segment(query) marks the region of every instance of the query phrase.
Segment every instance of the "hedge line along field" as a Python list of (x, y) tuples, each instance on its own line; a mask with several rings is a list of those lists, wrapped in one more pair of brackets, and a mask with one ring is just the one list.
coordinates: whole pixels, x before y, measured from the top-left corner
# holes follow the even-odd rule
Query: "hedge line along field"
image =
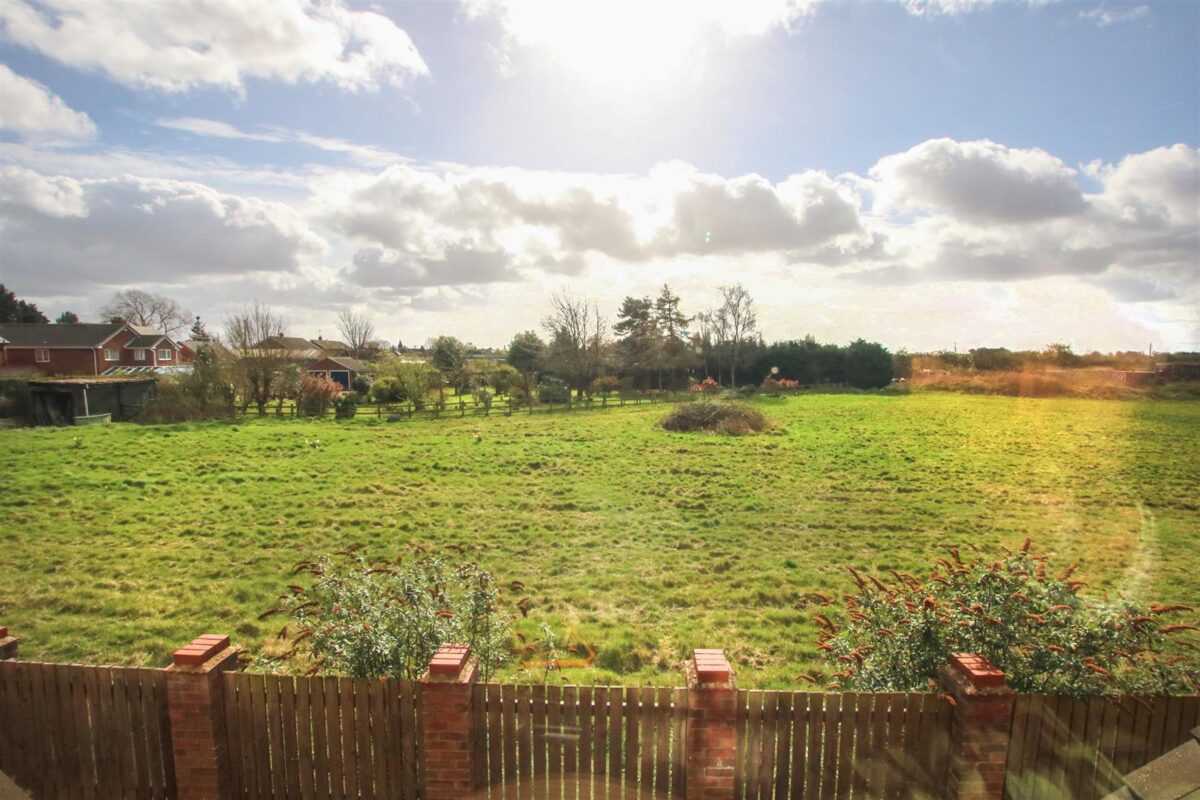
[(1063, 568), (1076, 561), (1089, 596), (1194, 603), (1200, 596), (1200, 403), (913, 395), (813, 395), (756, 401), (780, 429), (751, 437), (669, 433), (655, 425), (669, 407), (647, 406), (585, 413), (400, 422), (271, 419), (169, 426), (128, 425), (0, 431), (0, 621), (21, 637), (24, 658), (100, 663), (163, 665), (172, 650), (201, 632), (227, 632), (254, 652), (268, 651), (280, 621), (256, 621), (288, 582), (295, 561), (354, 545), (390, 557), (411, 543), (464, 545), (503, 582), (523, 581), (534, 605), (520, 629), (532, 636), (544, 621), (578, 650), (594, 647), (596, 664), (564, 673), (571, 682), (678, 683), (678, 664), (692, 646), (726, 647), (743, 687), (802, 687), (796, 674), (818, 668), (810, 593), (850, 591), (846, 569), (922, 571), (952, 545), (1018, 545), (1029, 535)]

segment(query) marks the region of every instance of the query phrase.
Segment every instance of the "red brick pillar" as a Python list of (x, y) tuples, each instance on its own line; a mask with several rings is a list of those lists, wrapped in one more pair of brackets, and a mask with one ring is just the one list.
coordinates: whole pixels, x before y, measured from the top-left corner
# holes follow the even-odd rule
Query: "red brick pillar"
[(166, 669), (166, 690), (178, 800), (223, 800), (231, 795), (224, 711), (224, 682), (221, 673), (236, 669), (241, 648), (231, 646), (228, 636), (205, 634), (173, 653), (173, 664)]
[(7, 626), (0, 626), (0, 660), (15, 660), (18, 656), (18, 648), (19, 638), (9, 635)]
[(476, 677), (476, 660), (470, 656), (468, 645), (442, 645), (437, 651), (421, 681), (422, 732), (423, 800), (463, 800), (473, 792), (472, 749), (473, 737), (471, 707), (473, 687)]
[(721, 650), (697, 649), (685, 667), (688, 689), (686, 794), (687, 800), (733, 800), (735, 791), (734, 778), (737, 747), (736, 714), (737, 708), (737, 688), (730, 666)]
[(984, 658), (973, 654), (957, 653), (951, 655), (950, 663), (942, 667), (939, 675), (941, 687), (955, 700), (946, 796), (951, 800), (1003, 800), (1004, 786), (1014, 695), (1006, 683), (1005, 675)]

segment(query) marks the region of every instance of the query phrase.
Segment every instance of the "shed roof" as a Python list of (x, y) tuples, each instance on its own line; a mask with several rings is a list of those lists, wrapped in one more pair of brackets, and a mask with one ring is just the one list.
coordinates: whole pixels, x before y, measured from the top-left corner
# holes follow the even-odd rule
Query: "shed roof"
[(332, 363), (338, 367), (355, 372), (372, 372), (373, 368), (368, 364), (356, 359), (348, 357), (325, 357), (308, 366), (308, 369), (321, 369), (321, 365), (328, 363)]

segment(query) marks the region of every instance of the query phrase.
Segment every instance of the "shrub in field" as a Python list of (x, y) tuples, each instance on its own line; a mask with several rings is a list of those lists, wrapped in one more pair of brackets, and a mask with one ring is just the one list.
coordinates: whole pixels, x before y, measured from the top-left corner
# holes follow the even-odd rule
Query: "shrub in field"
[(398, 402), (406, 399), (405, 391), (395, 376), (383, 376), (376, 379), (371, 386), (369, 392), (371, 399), (378, 403), (387, 403)]
[(565, 403), (569, 401), (571, 393), (569, 387), (561, 380), (552, 376), (545, 376), (539, 381), (537, 389), (539, 402), (548, 403)]
[(878, 343), (857, 339), (845, 349), (845, 372), (846, 382), (853, 387), (863, 389), (873, 389), (887, 387), (893, 378), (893, 359), (890, 351)]
[(303, 415), (324, 415), (332, 402), (341, 392), (340, 385), (328, 379), (310, 376), (301, 377), (297, 406), (299, 413)]
[[(482, 680), (487, 680), (510, 655), (512, 639), (509, 615), (499, 607), (500, 592), (491, 574), (472, 563), (459, 563), (441, 555), (418, 552), (409, 560), (370, 562), (354, 553), (344, 553), (298, 564), (295, 571), (311, 576), (310, 586), (290, 585), (277, 606), (262, 614), (262, 620), (281, 613), (290, 619), (278, 637), (292, 644), (283, 661), (297, 661), (312, 673), (327, 669), (355, 677), (387, 676), (414, 679), (421, 675), (436, 649), (444, 643), (467, 643), (479, 661)], [(515, 604), (523, 614), (527, 612), (527, 597)], [(519, 591), (525, 587), (515, 582), (510, 588)]]
[(158, 378), (153, 397), (147, 401), (138, 418), (144, 423), (171, 423), (223, 418), (232, 416), (234, 411), (232, 387), (227, 384), (209, 383), (202, 373), (195, 372), (181, 377), (163, 376)]
[(333, 402), (333, 406), (335, 410), (335, 418), (340, 419), (353, 419), (356, 414), (360, 399), (357, 393), (351, 392), (334, 398)]
[(733, 435), (743, 435), (765, 431), (773, 426), (759, 410), (739, 403), (702, 401), (680, 403), (662, 420), (661, 425), (666, 430), (680, 432), (709, 431)]
[(1118, 694), (1175, 694), (1195, 691), (1200, 674), (1164, 652), (1168, 635), (1196, 626), (1164, 624), (1165, 615), (1191, 608), (1151, 604), (1149, 608), (1085, 601), (1076, 594), (1084, 584), (1072, 578), (1074, 565), (1056, 576), (1048, 575), (1048, 556), (1031, 554), (1029, 539), (1021, 549), (991, 561), (983, 556), (963, 561), (957, 548), (950, 548), (951, 558), (938, 558), (937, 566), (925, 580), (892, 571), (886, 580), (850, 571), (858, 590), (856, 595), (844, 595), (845, 616), (840, 626), (824, 612), (813, 618), (822, 630), (818, 647), (827, 661), (839, 670), (835, 675), (841, 688), (868, 691), (909, 691), (926, 689), (954, 651), (982, 654), (1006, 673), (1010, 685), (1018, 691), (1079, 697)]
[(799, 386), (799, 381), (783, 378), (766, 377), (761, 384), (760, 389), (765, 392), (777, 392), (783, 390), (797, 389)]
[(593, 380), (591, 387), (591, 393), (603, 396), (609, 395), (619, 391), (621, 387), (621, 379), (616, 376), (602, 376)]
[(721, 392), (722, 386), (710, 376), (701, 381), (693, 384), (688, 387), (688, 392), (710, 394)]
[(355, 377), (352, 388), (360, 396), (365, 397), (369, 395), (372, 385), (372, 379), (366, 375), (359, 375)]

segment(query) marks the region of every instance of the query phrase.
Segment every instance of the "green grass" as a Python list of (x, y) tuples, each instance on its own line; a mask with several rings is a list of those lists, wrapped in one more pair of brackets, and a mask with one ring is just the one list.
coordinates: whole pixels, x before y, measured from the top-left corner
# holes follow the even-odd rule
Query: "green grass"
[(1077, 560), (1090, 595), (1185, 603), (1200, 596), (1200, 403), (1122, 402), (920, 394), (905, 396), (812, 395), (758, 402), (781, 430), (750, 438), (667, 433), (654, 425), (669, 409), (658, 405), (586, 413), (398, 422), (273, 419), (156, 427), (127, 425), (0, 431), (0, 621), (21, 637), (24, 658), (160, 665), (174, 648), (203, 632), (229, 632), (237, 642), (257, 650), (276, 627), (255, 620), (285, 585), (296, 560), (360, 544), (374, 555), (392, 555), (410, 542), (467, 544), (504, 581), (525, 581), (535, 601), (526, 632), (545, 620), (570, 639), (595, 646), (600, 666), (567, 674), (574, 681), (677, 683), (679, 662), (693, 646), (726, 647), (744, 686), (796, 686), (796, 674), (817, 667), (808, 593), (850, 591), (845, 568), (921, 570), (950, 545), (1036, 542), (1063, 566)]

